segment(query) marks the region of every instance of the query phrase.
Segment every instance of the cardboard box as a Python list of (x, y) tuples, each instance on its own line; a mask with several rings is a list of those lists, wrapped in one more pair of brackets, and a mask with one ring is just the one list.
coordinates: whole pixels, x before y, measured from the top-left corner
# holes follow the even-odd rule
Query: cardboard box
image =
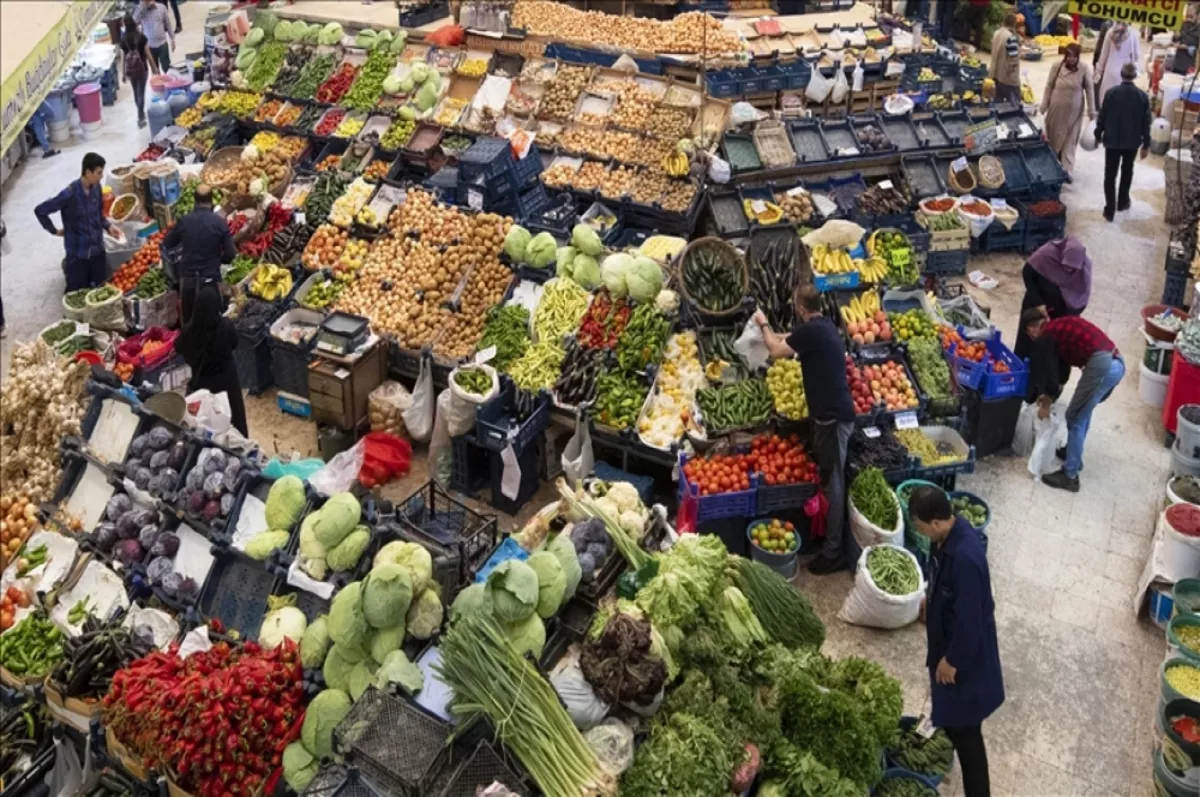
[(137, 780), (146, 781), (148, 777), (147, 771), (140, 761), (118, 740), (110, 727), (105, 727), (105, 740), (108, 753), (117, 760), (124, 769)]

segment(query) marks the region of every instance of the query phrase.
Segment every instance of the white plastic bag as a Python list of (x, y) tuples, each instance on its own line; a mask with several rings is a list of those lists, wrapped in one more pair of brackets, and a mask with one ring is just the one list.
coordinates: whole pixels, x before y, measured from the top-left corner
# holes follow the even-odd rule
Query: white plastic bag
[(1089, 120), (1085, 125), (1079, 141), (1081, 147), (1087, 151), (1095, 151), (1098, 144), (1096, 134), (1096, 126), (1094, 121)]
[(834, 104), (839, 104), (843, 102), (850, 89), (850, 87), (846, 77), (844, 68), (841, 67), (839, 61), (832, 84), (830, 98)]
[(412, 396), (401, 383), (391, 380), (387, 380), (371, 391), (368, 397), (368, 408), (371, 431), (380, 431), (400, 437), (407, 437), (408, 433), (403, 420), (403, 413), (412, 405)]
[(865, 77), (865, 72), (863, 68), (862, 60), (859, 60), (852, 74), (852, 90), (855, 92), (859, 92), (863, 90)]
[(579, 663), (579, 651), (577, 646), (572, 646), (550, 675), (550, 681), (576, 727), (585, 731), (602, 722), (611, 707), (599, 697), (583, 675)]
[(231, 412), (228, 395), (224, 392), (215, 395), (205, 388), (188, 395), (185, 399), (187, 410), (186, 421), (195, 428), (202, 428), (211, 430), (215, 434), (220, 434), (228, 430), (231, 424)]
[(437, 410), (430, 441), (428, 462), (432, 478), (442, 484), (448, 486), (452, 470), (452, 451), (448, 423), (448, 416), (451, 399), (449, 390), (443, 390), (437, 397), (436, 402)]
[(501, 480), (501, 493), (510, 500), (516, 501), (519, 495), (522, 473), (518, 458), (510, 442), (501, 453), (503, 468)]
[(573, 435), (568, 441), (561, 456), (561, 463), (564, 475), (568, 485), (574, 487), (582, 480), (592, 474), (594, 467), (594, 456), (588, 421), (582, 415), (577, 413), (576, 418), (576, 427)]
[(1024, 403), (1021, 408), (1014, 432), (1012, 447), (1015, 456), (1026, 457), (1032, 453), (1034, 445), (1034, 422), (1037, 416), (1037, 404)]
[(915, 555), (899, 546), (892, 546), (910, 558), (919, 575), (918, 587), (910, 594), (901, 596), (893, 595), (879, 588), (872, 579), (867, 567), (867, 557), (874, 546), (864, 549), (858, 561), (854, 585), (838, 613), (839, 620), (855, 625), (887, 629), (897, 629), (916, 621), (919, 615), (920, 605), (926, 589)]
[(875, 545), (886, 544), (902, 546), (904, 537), (904, 517), (897, 500), (896, 505), (896, 527), (894, 531), (888, 531), (874, 524), (858, 510), (851, 498), (849, 502), (850, 516), (850, 528), (855, 540), (862, 549)]
[(821, 103), (825, 101), (834, 85), (832, 81), (824, 76), (818, 68), (813, 68), (810, 80), (805, 92), (805, 98), (814, 103)]
[(747, 102), (741, 101), (733, 104), (730, 110), (730, 123), (735, 127), (743, 125), (752, 124), (768, 118), (766, 114)]
[(335, 455), (324, 467), (309, 478), (309, 484), (321, 495), (328, 497), (340, 492), (347, 492), (356, 480), (362, 467), (365, 451), (365, 441), (361, 440), (352, 447)]
[(48, 787), (48, 794), (54, 797), (73, 797), (80, 792), (83, 782), (83, 768), (73, 745), (68, 743), (65, 738), (56, 738), (54, 742), (55, 752), (55, 759), (53, 767), (46, 777), (45, 782)]
[(495, 397), (499, 391), (499, 383), (495, 369), (490, 366), (481, 364), (472, 364), (465, 367), (482, 369), (490, 378), (491, 382), (490, 390), (481, 395), (469, 392), (458, 385), (455, 378), (460, 369), (456, 368), (450, 373), (449, 384), (450, 399), (447, 414), (448, 432), (451, 437), (458, 437), (469, 433), (474, 429), (478, 407)]
[(727, 161), (717, 156), (711, 156), (709, 167), (707, 173), (710, 180), (714, 183), (722, 185), (728, 183), (731, 177), (731, 167)]
[(840, 219), (833, 219), (805, 235), (801, 240), (810, 250), (819, 244), (823, 244), (831, 248), (852, 248), (857, 245), (866, 232), (865, 228), (853, 222)]
[(420, 371), (414, 387), (411, 404), (403, 413), (403, 419), (409, 434), (413, 441), (424, 442), (429, 440), (434, 426), (436, 395), (434, 390), (432, 374), (432, 358), (422, 357)]
[(1037, 403), (1031, 405), (1034, 409), (1033, 427), (1034, 443), (1027, 466), (1030, 473), (1039, 478), (1058, 469), (1055, 451), (1066, 444), (1068, 435), (1066, 422), (1061, 409), (1057, 406), (1052, 407), (1048, 418), (1044, 420), (1037, 416)]
[(632, 764), (634, 753), (634, 734), (630, 727), (617, 718), (609, 718), (599, 725), (584, 733), (584, 739), (595, 754), (602, 768), (612, 776), (618, 777)]
[(762, 331), (752, 317), (746, 324), (741, 334), (735, 342), (734, 347), (753, 371), (766, 366), (769, 357), (769, 352)]

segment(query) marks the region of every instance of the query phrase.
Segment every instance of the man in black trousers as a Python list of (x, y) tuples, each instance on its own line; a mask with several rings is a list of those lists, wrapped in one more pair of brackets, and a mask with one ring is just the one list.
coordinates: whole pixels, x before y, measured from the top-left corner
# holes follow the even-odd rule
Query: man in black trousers
[[(1113, 221), (1115, 211), (1129, 210), (1131, 202), (1129, 194), (1135, 159), (1140, 149), (1140, 157), (1144, 159), (1149, 152), (1151, 116), (1150, 102), (1147, 95), (1133, 83), (1137, 73), (1137, 66), (1128, 62), (1121, 69), (1122, 83), (1108, 90), (1103, 99), (1095, 130), (1097, 141), (1104, 144), (1106, 157), (1104, 179), (1105, 199), (1104, 216), (1107, 221)], [(1119, 190), (1115, 190), (1118, 167), (1121, 171)]]
[(175, 31), (176, 35), (182, 31), (181, 18), (178, 4), (178, 0), (156, 0), (161, 4), (170, 8), (173, 12), (175, 24)]

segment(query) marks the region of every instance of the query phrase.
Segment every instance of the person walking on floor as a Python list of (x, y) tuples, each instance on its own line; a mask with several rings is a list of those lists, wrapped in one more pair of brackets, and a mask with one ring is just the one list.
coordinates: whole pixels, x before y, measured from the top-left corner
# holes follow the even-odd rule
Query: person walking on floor
[(963, 517), (954, 515), (946, 493), (938, 487), (926, 486), (915, 488), (908, 501), (909, 512), (918, 532), (931, 540), (930, 572), (922, 612), (926, 626), (927, 647), (926, 666), (930, 676), (933, 726), (943, 729), (951, 741), (959, 760), (965, 797), (990, 797), (990, 781), (986, 749), (981, 724), (1003, 704), (1005, 698), (989, 569), (979, 533)]
[(835, 572), (848, 566), (843, 546), (846, 497), (844, 475), (848, 442), (853, 431), (855, 414), (846, 377), (844, 344), (834, 325), (820, 310), (820, 292), (810, 283), (798, 286), (794, 294), (795, 310), (802, 323), (786, 336), (771, 330), (764, 314), (758, 310), (753, 317), (761, 330), (770, 355), (774, 359), (797, 357), (800, 361), (810, 417), (813, 421), (813, 456), (818, 466), (821, 486), (827, 501), (826, 534), (822, 551), (809, 565), (809, 572), (819, 575)]
[(182, 32), (181, 18), (179, 9), (178, 0), (158, 0), (159, 3), (165, 7), (169, 6), (173, 13), (175, 24), (174, 33), (178, 34)]
[(1100, 85), (1099, 97), (1102, 101), (1110, 89), (1119, 85), (1124, 79), (1124, 66), (1133, 66), (1135, 79), (1141, 58), (1139, 38), (1130, 30), (1128, 24), (1119, 22), (1114, 24), (1104, 39), (1093, 79)]
[(175, 40), (168, 15), (167, 8), (153, 0), (142, 0), (133, 11), (134, 20), (141, 26), (142, 31), (148, 42), (151, 53), (157, 61), (160, 69), (165, 74), (170, 68), (171, 51), (175, 45)]
[(1037, 307), (1022, 312), (1021, 323), (1035, 343), (1030, 370), (1031, 395), (1037, 396), (1039, 418), (1046, 419), (1049, 415), (1051, 406), (1061, 393), (1064, 382), (1059, 365), (1081, 368), (1081, 375), (1066, 411), (1068, 438), (1067, 446), (1057, 452), (1064, 461), (1062, 469), (1042, 477), (1042, 482), (1050, 487), (1078, 492), (1084, 445), (1092, 415), (1098, 405), (1108, 398), (1125, 375), (1125, 363), (1113, 341), (1095, 325), (1079, 316), (1065, 316), (1051, 320)]
[(178, 275), (183, 320), (190, 318), (197, 295), (206, 284), (219, 285), (221, 278), (220, 267), (222, 263), (230, 263), (236, 255), (236, 248), (226, 220), (213, 211), (211, 187), (201, 182), (195, 190), (195, 208), (174, 224), (162, 241), (163, 248), (170, 250), (180, 248), (181, 254)]
[(52, 147), (48, 135), (47, 126), (52, 117), (52, 110), (47, 100), (43, 100), (31, 116), (29, 120), (28, 125), (43, 152), (42, 158), (49, 158), (61, 153), (61, 150)]
[(991, 42), (991, 59), (989, 73), (995, 84), (995, 99), (996, 104), (1011, 103), (1019, 107), (1021, 103), (1021, 84), (1019, 50), (1020, 46), (1020, 38), (1016, 31), (1016, 12), (1010, 11), (1005, 14), (1002, 26), (994, 33)]
[[(1130, 191), (1135, 160), (1140, 149), (1140, 157), (1144, 159), (1149, 154), (1151, 117), (1150, 101), (1146, 93), (1133, 83), (1138, 71), (1133, 64), (1125, 64), (1121, 71), (1122, 82), (1104, 94), (1096, 127), (1096, 139), (1105, 146), (1104, 190), (1105, 194), (1104, 218), (1112, 222), (1115, 212), (1127, 211), (1131, 206)], [(1116, 182), (1118, 168), (1120, 172), (1119, 191)]]
[(1072, 175), (1075, 167), (1075, 154), (1083, 127), (1085, 115), (1094, 120), (1097, 115), (1094, 105), (1092, 72), (1090, 67), (1080, 61), (1081, 49), (1078, 44), (1067, 45), (1065, 56), (1051, 71), (1043, 95), (1041, 110), (1045, 117), (1044, 132), (1051, 149), (1059, 158), (1068, 176)]
[(244, 402), (233, 354), (238, 344), (238, 334), (232, 321), (223, 315), (223, 300), (216, 284), (210, 283), (202, 286), (197, 293), (192, 315), (182, 325), (181, 332), (174, 345), (191, 370), (192, 375), (187, 387), (189, 393), (205, 388), (214, 394), (226, 392), (231, 412), (231, 424), (245, 437), (249, 437)]
[[(82, 160), (82, 176), (52, 198), (37, 205), (34, 212), (40, 224), (50, 233), (63, 238), (66, 256), (64, 267), (67, 293), (104, 284), (108, 276), (103, 234), (106, 230), (116, 237), (121, 233), (103, 216), (101, 181), (104, 175), (105, 159), (97, 153), (87, 153)], [(62, 229), (57, 229), (49, 217), (56, 212), (61, 214)]]
[(140, 30), (132, 14), (126, 14), (123, 23), (124, 27), (120, 44), (124, 57), (125, 80), (132, 86), (138, 117), (138, 128), (146, 127), (147, 122), (145, 112), (145, 93), (148, 77), (151, 72), (158, 74), (158, 65), (150, 50), (147, 38)]
[(985, 27), (991, 0), (970, 0), (964, 10), (964, 17), (969, 30), (969, 43), (977, 50), (982, 48)]
[[(1092, 278), (1092, 262), (1080, 240), (1072, 234), (1064, 238), (1051, 240), (1037, 249), (1028, 259), (1022, 270), (1025, 291), (1021, 306), (1021, 313), (1031, 308), (1041, 308), (1050, 319), (1082, 314), (1089, 302)], [(1022, 360), (1032, 356), (1033, 342), (1024, 329), (1020, 328), (1017, 333), (1014, 353)]]

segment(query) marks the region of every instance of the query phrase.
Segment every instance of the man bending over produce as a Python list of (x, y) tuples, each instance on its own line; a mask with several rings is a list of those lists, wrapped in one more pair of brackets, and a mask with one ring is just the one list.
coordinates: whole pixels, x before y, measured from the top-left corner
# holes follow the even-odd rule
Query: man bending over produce
[(825, 539), (821, 554), (809, 564), (808, 570), (816, 576), (835, 572), (848, 566), (843, 547), (845, 508), (845, 466), (848, 442), (853, 430), (855, 413), (846, 377), (845, 348), (834, 324), (820, 311), (820, 293), (810, 282), (797, 287), (793, 297), (796, 312), (802, 322), (787, 336), (774, 332), (760, 309), (753, 318), (760, 328), (772, 359), (799, 358), (809, 411), (813, 421), (813, 454), (819, 469), (821, 487), (828, 502)]
[[(1125, 364), (1113, 341), (1095, 325), (1079, 316), (1063, 316), (1049, 321), (1041, 308), (1027, 309), (1021, 316), (1022, 326), (1034, 342), (1030, 376), (1030, 395), (1038, 396), (1039, 418), (1047, 418), (1054, 400), (1060, 395), (1063, 384), (1062, 374), (1074, 366), (1082, 370), (1080, 379), (1066, 411), (1068, 445), (1057, 452), (1064, 461), (1062, 469), (1041, 477), (1043, 483), (1054, 488), (1078, 492), (1083, 449), (1092, 414), (1099, 403), (1107, 399), (1125, 374)], [(1060, 364), (1069, 367), (1060, 370)]]
[[(102, 190), (100, 184), (104, 174), (105, 159), (97, 153), (88, 153), (83, 157), (81, 178), (71, 183), (55, 196), (37, 205), (34, 211), (38, 221), (48, 232), (64, 239), (65, 254), (64, 269), (67, 293), (102, 285), (107, 277), (107, 265), (103, 234), (106, 230), (115, 237), (121, 234), (105, 219), (102, 209)], [(49, 217), (56, 212), (61, 214), (62, 229), (57, 229)]]
[(918, 532), (931, 540), (930, 574), (922, 610), (926, 625), (927, 645), (926, 665), (931, 676), (932, 724), (944, 730), (958, 753), (965, 797), (990, 797), (988, 762), (980, 724), (1004, 702), (1003, 678), (999, 655), (989, 570), (980, 535), (965, 518), (954, 516), (946, 493), (937, 487), (917, 487), (908, 499), (909, 512)]

